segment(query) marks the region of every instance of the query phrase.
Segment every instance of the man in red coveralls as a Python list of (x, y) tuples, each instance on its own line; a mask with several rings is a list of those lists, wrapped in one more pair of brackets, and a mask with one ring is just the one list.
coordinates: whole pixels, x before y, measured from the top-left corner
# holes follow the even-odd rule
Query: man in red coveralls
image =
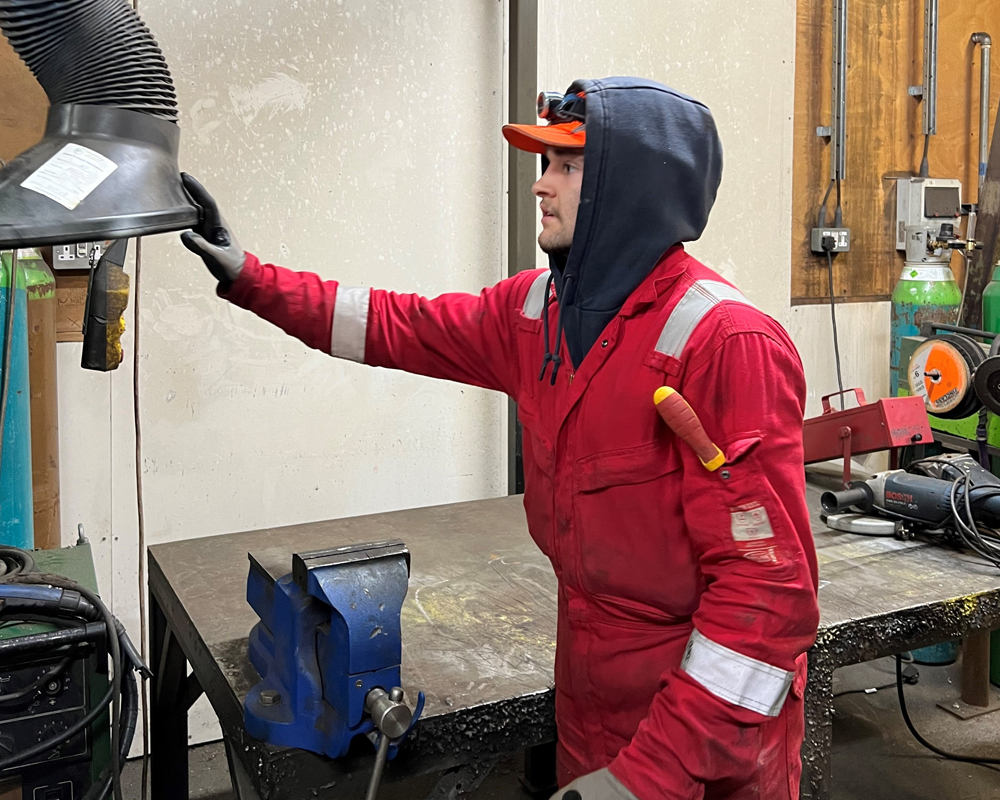
[[(721, 144), (706, 106), (657, 83), (628, 77), (576, 82), (546, 106), (547, 126), (507, 125), (503, 133), (512, 146), (544, 155), (544, 173), (534, 187), (542, 212), (541, 248), (549, 254), (550, 269), (521, 272), (477, 295), (449, 294), (433, 299), (344, 285), (262, 262), (239, 247), (204, 188), (186, 176), (188, 190), (205, 211), (200, 226), (182, 238), (219, 280), (218, 293), (329, 355), (502, 391), (515, 399), (524, 433), (525, 507), (531, 536), (552, 561), (559, 583), (559, 618), (555, 677), (560, 797), (572, 800), (673, 800), (703, 798), (795, 798), (798, 792), (806, 653), (818, 628), (816, 561), (805, 499), (802, 434), (805, 388), (801, 364), (787, 333), (720, 276), (688, 255), (681, 244), (701, 236), (721, 178)], [(725, 467), (710, 472), (659, 418), (652, 396), (664, 384), (685, 396), (726, 458)]]

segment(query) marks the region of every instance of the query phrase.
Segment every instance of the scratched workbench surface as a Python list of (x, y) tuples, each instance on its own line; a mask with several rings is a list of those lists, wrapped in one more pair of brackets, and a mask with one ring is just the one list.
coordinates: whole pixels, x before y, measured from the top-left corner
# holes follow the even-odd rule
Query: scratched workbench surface
[(402, 673), (404, 688), (424, 690), (427, 700), (425, 717), (550, 689), (552, 684), (556, 621), (556, 581), (549, 562), (528, 537), (521, 497), (504, 498), (365, 516), (162, 544), (150, 548), (151, 556), (240, 700), (258, 679), (247, 658), (247, 637), (257, 618), (245, 600), (249, 550), (273, 572), (291, 572), (291, 554), (345, 544), (399, 538), (411, 551), (411, 576), (402, 615), (403, 660)]
[[(291, 570), (291, 553), (351, 543), (397, 538), (407, 543), (412, 555), (410, 586), (402, 613), (403, 681), (407, 689), (422, 689), (427, 695), (426, 717), (548, 690), (552, 684), (556, 622), (556, 582), (550, 565), (528, 536), (520, 497), (509, 497), (161, 544), (150, 548), (154, 572), (159, 569), (240, 702), (258, 678), (247, 659), (247, 636), (257, 618), (245, 601), (248, 550), (265, 559), (272, 571)], [(972, 556), (929, 543), (833, 533), (819, 519), (819, 496), (824, 487), (810, 484), (808, 494), (820, 565), (821, 640), (864, 619), (869, 636), (884, 636), (899, 612), (953, 599), (958, 616), (973, 611), (979, 595), (1000, 589), (1000, 571)]]

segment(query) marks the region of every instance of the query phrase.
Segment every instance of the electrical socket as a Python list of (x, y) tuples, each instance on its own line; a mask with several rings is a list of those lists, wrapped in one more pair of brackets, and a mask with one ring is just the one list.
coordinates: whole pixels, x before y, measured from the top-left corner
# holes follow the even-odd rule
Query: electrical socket
[[(811, 229), (811, 249), (813, 253), (823, 254), (827, 252), (836, 253), (849, 252), (851, 244), (850, 228), (816, 228)], [(833, 247), (824, 247), (824, 241), (827, 238), (833, 239)]]

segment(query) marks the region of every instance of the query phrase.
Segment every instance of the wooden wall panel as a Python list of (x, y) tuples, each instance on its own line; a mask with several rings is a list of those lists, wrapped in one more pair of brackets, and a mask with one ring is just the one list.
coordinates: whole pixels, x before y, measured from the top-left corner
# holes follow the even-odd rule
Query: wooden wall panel
[[(851, 300), (887, 299), (904, 259), (894, 250), (895, 177), (916, 174), (923, 147), (921, 101), (908, 96), (907, 87), (922, 83), (923, 3), (918, 0), (850, 0), (847, 85), (847, 176), (842, 186), (845, 225), (852, 229), (852, 251), (835, 257), (835, 293)], [(809, 235), (829, 179), (829, 142), (816, 136), (816, 126), (830, 124), (830, 84), (832, 1), (798, 0), (793, 164), (792, 303), (817, 302), (829, 298), (826, 260), (809, 252)], [(958, 0), (940, 7), (938, 55), (938, 135), (931, 138), (930, 171), (931, 177), (959, 177), (963, 182), (963, 201), (975, 200), (977, 183), (979, 96), (979, 51), (972, 52), (970, 34), (981, 29), (1000, 38), (1000, 3)], [(994, 57), (991, 114), (992, 121), (1000, 94), (1000, 72)], [(964, 263), (957, 254), (952, 265), (961, 281)], [(829, 205), (828, 224), (832, 222), (834, 200)]]
[(0, 159), (9, 160), (39, 141), (43, 133), (48, 104), (44, 91), (4, 37), (0, 35)]

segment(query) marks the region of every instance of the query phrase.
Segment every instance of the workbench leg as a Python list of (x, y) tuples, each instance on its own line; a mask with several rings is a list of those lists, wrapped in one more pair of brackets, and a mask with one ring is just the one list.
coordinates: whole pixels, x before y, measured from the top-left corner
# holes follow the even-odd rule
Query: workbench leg
[(224, 733), (223, 736), (233, 790), (236, 800), (261, 800), (245, 768), (240, 760), (236, 749), (238, 745), (234, 744), (231, 738)]
[(968, 705), (985, 708), (989, 706), (991, 698), (990, 685), (990, 639), (991, 635), (989, 631), (976, 631), (969, 634), (963, 641), (961, 684), (961, 699)]
[(157, 602), (150, 591), (149, 604), (151, 623), (151, 667), (153, 671), (150, 694), (151, 704), (151, 800), (185, 800), (189, 797), (187, 695), (187, 661)]
[(800, 786), (800, 793), (803, 800), (826, 800), (830, 797), (833, 725), (833, 667), (826, 664), (814, 663), (813, 654), (810, 653), (808, 677), (804, 698), (805, 716), (805, 735), (802, 750), (802, 774)]
[(549, 797), (557, 790), (556, 763), (556, 742), (550, 742), (525, 749), (524, 757), (524, 775), (522, 779), (522, 784), (525, 790), (533, 797)]

